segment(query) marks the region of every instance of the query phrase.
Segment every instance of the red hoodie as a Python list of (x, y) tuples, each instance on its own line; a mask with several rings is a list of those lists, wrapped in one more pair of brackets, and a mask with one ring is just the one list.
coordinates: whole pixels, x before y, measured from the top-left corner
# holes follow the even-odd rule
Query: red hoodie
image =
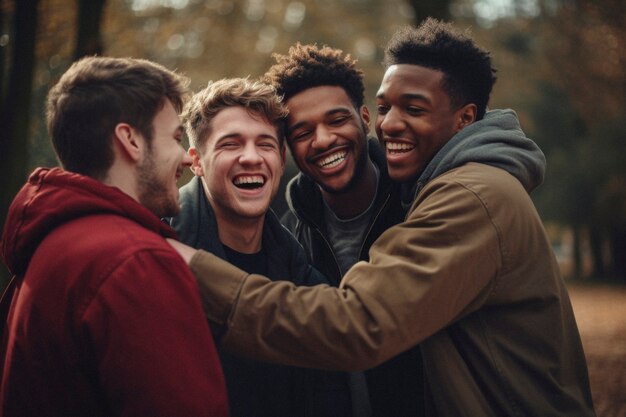
[(196, 283), (184, 262), (162, 237), (174, 236), (173, 231), (144, 207), (121, 191), (90, 178), (58, 169), (40, 169), (34, 172), (12, 203), (5, 226), (1, 244), (2, 255), (9, 270), (19, 278), (2, 343), (2, 376), (0, 388), (0, 416), (228, 416), (227, 397), (222, 373), (211, 335), (203, 313)]

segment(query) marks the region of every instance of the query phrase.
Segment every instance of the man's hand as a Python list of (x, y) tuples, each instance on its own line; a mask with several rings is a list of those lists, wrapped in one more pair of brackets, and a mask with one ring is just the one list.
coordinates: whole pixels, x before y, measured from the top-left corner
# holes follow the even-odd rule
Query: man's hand
[(187, 264), (189, 264), (191, 259), (197, 250), (178, 241), (174, 239), (166, 238), (167, 242), (180, 254)]

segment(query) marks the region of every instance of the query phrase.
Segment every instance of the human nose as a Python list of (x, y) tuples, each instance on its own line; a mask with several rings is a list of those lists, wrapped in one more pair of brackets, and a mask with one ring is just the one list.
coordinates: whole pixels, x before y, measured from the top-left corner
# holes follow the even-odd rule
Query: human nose
[(239, 160), (241, 164), (257, 164), (261, 163), (263, 159), (256, 148), (255, 144), (250, 143), (245, 145), (240, 156)]
[(337, 136), (331, 132), (326, 126), (320, 125), (316, 127), (315, 136), (312, 142), (312, 147), (316, 149), (327, 149), (331, 144), (335, 142)]
[(190, 167), (191, 166), (193, 162), (193, 158), (186, 152), (183, 149), (183, 157), (181, 161), (181, 165), (186, 168)]
[(385, 134), (390, 135), (394, 133), (401, 132), (404, 128), (404, 123), (397, 110), (392, 107), (383, 115), (379, 115), (379, 122), (380, 130)]

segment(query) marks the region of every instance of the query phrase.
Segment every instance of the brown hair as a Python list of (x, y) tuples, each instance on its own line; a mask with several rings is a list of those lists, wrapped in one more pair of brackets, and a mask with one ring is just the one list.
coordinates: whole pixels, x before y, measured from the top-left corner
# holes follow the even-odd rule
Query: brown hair
[(260, 115), (276, 126), (280, 147), (284, 145), (284, 122), (287, 112), (275, 90), (272, 86), (260, 81), (254, 81), (247, 78), (237, 78), (223, 79), (208, 83), (207, 87), (193, 95), (185, 107), (182, 116), (191, 145), (201, 152), (204, 144), (211, 132), (211, 122), (220, 111), (226, 108), (237, 106), (241, 106), (251, 113)]
[(154, 118), (168, 99), (179, 113), (182, 109), (187, 93), (188, 79), (156, 63), (147, 60), (128, 58), (88, 57), (75, 62), (62, 76), (59, 81), (49, 92), (47, 103), (47, 117), (48, 129), (57, 155), (64, 169), (100, 179), (105, 176), (113, 161), (112, 136), (116, 125), (123, 122), (135, 127), (148, 142), (152, 139)]

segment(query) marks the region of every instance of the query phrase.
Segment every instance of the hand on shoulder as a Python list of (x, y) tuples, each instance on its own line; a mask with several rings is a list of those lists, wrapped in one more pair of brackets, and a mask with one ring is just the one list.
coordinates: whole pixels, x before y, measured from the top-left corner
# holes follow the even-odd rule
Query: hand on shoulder
[(198, 251), (191, 247), (184, 244), (177, 240), (169, 238), (166, 238), (167, 242), (177, 251), (187, 264), (189, 264), (193, 255)]

